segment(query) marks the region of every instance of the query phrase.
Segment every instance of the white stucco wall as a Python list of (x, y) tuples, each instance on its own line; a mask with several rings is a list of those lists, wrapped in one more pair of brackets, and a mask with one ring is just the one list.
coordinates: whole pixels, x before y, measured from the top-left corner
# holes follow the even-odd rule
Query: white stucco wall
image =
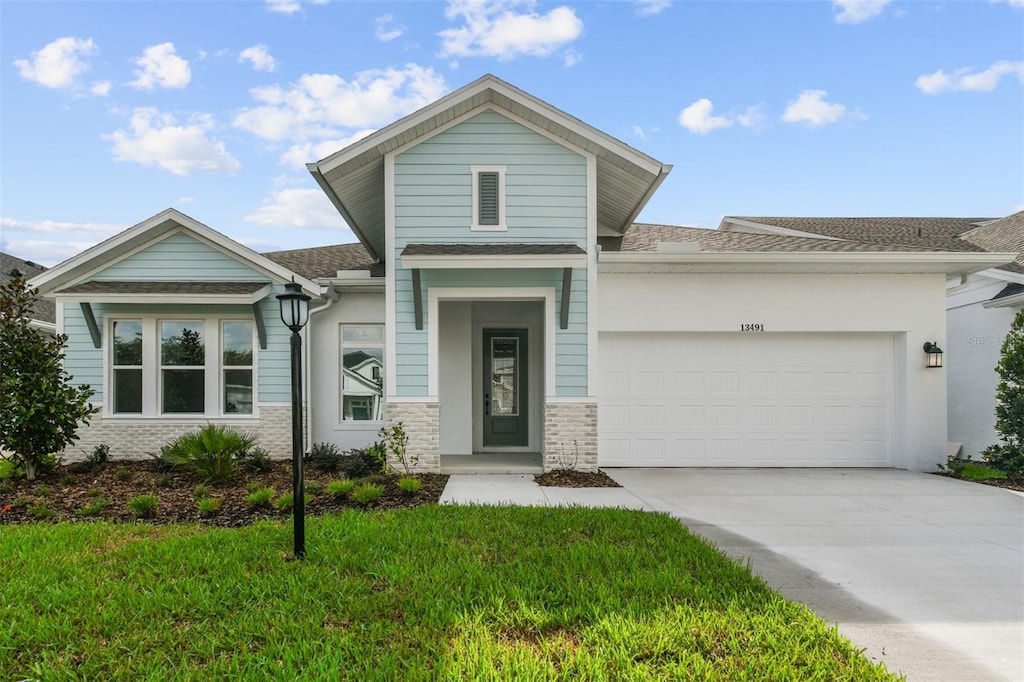
[(342, 449), (365, 446), (377, 440), (377, 433), (384, 421), (345, 421), (341, 420), (340, 387), (341, 371), (340, 324), (383, 324), (385, 318), (384, 293), (357, 293), (342, 291), (339, 299), (323, 312), (313, 314), (308, 328), (312, 331), (307, 337), (309, 364), (310, 408), (310, 443), (330, 442)]
[(945, 283), (943, 275), (737, 275), (621, 274), (599, 273), (599, 331), (712, 332), (740, 332), (740, 324), (764, 324), (765, 334), (802, 332), (821, 333), (889, 332), (895, 336), (895, 465), (899, 468), (930, 472), (945, 461), (947, 447), (946, 370), (926, 369), (922, 344), (931, 340), (946, 348)]
[(948, 413), (950, 442), (963, 443), (963, 456), (977, 458), (986, 447), (999, 441), (995, 429), (996, 388), (999, 378), (995, 368), (1000, 359), (1002, 343), (1017, 311), (1013, 308), (984, 308), (982, 303), (994, 297), (1008, 283), (976, 275), (967, 285), (948, 298), (946, 363), (948, 374)]

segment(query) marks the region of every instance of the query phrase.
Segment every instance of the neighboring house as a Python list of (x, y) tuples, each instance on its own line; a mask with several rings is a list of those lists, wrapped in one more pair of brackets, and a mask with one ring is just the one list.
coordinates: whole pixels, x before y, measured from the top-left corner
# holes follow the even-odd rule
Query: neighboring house
[(964, 456), (975, 457), (999, 439), (995, 429), (996, 388), (999, 378), (995, 370), (1000, 357), (1002, 343), (1014, 317), (1024, 303), (1024, 215), (1023, 211), (1002, 219), (984, 218), (835, 218), (725, 217), (720, 226), (721, 231), (786, 235), (954, 251), (1010, 252), (1017, 254), (1015, 261), (949, 279), (946, 286), (947, 331), (944, 356), (948, 380), (948, 436), (954, 450), (960, 449)]
[[(44, 266), (0, 252), (0, 281), (7, 283), (18, 275), (26, 279), (30, 279), (46, 270)], [(55, 307), (53, 301), (39, 298), (32, 307), (32, 317), (29, 324), (33, 328), (51, 335), (56, 333), (55, 316)]]
[(84, 431), (83, 442), (117, 443), (123, 454), (155, 449), (171, 435), (210, 420), (257, 431), (263, 446), (280, 455), (289, 452), (287, 331), (278, 319), (274, 294), (293, 276), (314, 299), (305, 335), (308, 439), (350, 447), (368, 444), (383, 425), (403, 422), (422, 469), (472, 468), (475, 454), (518, 463), (533, 456), (546, 469), (578, 450), (580, 466), (873, 466), (932, 470), (946, 455), (946, 370), (926, 369), (922, 343), (945, 342), (945, 281), (1006, 263), (1000, 254), (633, 224), (671, 168), (492, 76), (486, 76), (308, 167), (361, 243), (259, 255), (177, 211), (168, 210), (38, 276), (34, 283), (58, 302), (58, 326), (72, 336), (66, 364), (75, 377), (96, 387), (101, 416)]

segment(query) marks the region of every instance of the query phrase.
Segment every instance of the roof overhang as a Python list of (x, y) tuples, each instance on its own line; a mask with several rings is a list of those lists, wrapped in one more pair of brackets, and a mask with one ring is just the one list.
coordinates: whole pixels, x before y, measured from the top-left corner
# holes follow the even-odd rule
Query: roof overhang
[(155, 304), (178, 303), (205, 304), (255, 304), (271, 294), (272, 282), (220, 282), (216, 281), (186, 282), (177, 281), (159, 282), (147, 281), (143, 282), (123, 281), (110, 282), (104, 281), (93, 281), (70, 287), (55, 294), (56, 300), (66, 302), (91, 303), (136, 303)]
[(1011, 253), (939, 252), (774, 252), (709, 252), (687, 253), (631, 252), (603, 252), (599, 254), (598, 271), (604, 273), (708, 273), (757, 274), (765, 273), (794, 274), (932, 274), (961, 275), (970, 274), (1010, 262), (1017, 256)]
[(183, 231), (216, 249), (243, 263), (274, 282), (281, 283), (292, 281), (299, 283), (307, 294), (319, 297), (322, 288), (314, 282), (290, 270), (186, 215), (174, 209), (167, 209), (152, 217), (84, 251), (41, 273), (29, 281), (30, 286), (38, 289), (41, 296), (51, 296), (64, 289), (86, 280), (118, 261), (175, 232)]
[(588, 254), (576, 244), (503, 244), (472, 243), (468, 244), (411, 244), (405, 247), (401, 255), (402, 268), (415, 269), (494, 269), (563, 268), (586, 267)]
[(622, 234), (632, 223), (672, 168), (492, 75), (486, 75), (464, 87), (315, 163), (307, 164), (307, 168), (371, 255), (379, 259), (384, 251), (384, 158), (388, 153), (430, 136), (446, 127), (486, 109), (496, 110), (575, 150), (595, 156), (597, 176), (597, 219), (599, 232)]

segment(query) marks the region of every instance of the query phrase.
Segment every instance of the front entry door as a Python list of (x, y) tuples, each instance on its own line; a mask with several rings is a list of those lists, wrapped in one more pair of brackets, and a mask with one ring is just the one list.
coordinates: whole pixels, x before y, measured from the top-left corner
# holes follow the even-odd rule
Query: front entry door
[(483, 425), (482, 446), (528, 446), (527, 329), (484, 329), (483, 334)]

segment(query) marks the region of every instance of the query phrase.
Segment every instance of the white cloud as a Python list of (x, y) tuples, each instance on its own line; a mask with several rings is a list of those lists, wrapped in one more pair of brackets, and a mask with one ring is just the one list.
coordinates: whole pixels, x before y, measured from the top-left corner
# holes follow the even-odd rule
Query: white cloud
[(161, 113), (155, 108), (135, 108), (130, 121), (130, 131), (118, 130), (102, 137), (113, 142), (113, 155), (116, 160), (131, 161), (147, 166), (154, 165), (180, 176), (185, 176), (195, 171), (207, 171), (233, 174), (241, 169), (241, 164), (226, 149), (224, 143), (207, 136), (213, 127), (213, 118), (208, 114), (194, 114), (186, 125), (179, 125), (173, 115)]
[(325, 194), (319, 189), (288, 188), (274, 191), (263, 205), (245, 217), (245, 221), (267, 226), (324, 229), (336, 230), (347, 227), (344, 221)]
[(70, 242), (35, 240), (10, 239), (3, 237), (0, 242), (3, 251), (24, 259), (49, 267), (57, 264), (95, 245), (100, 240), (90, 241), (74, 241)]
[(0, 217), (0, 226), (5, 231), (13, 231), (36, 234), (79, 234), (86, 233), (106, 237), (123, 230), (126, 226), (117, 224), (80, 222), (68, 222), (48, 220), (34, 221), (24, 221), (6, 217)]
[(191, 71), (188, 61), (176, 54), (173, 43), (168, 42), (148, 47), (144, 50), (143, 55), (134, 61), (139, 68), (135, 70), (136, 80), (129, 84), (137, 89), (151, 90), (156, 87), (169, 88), (184, 88), (191, 80)]
[(915, 85), (925, 94), (940, 94), (945, 92), (962, 91), (986, 92), (994, 90), (1004, 76), (1014, 76), (1024, 85), (1024, 61), (1000, 61), (993, 64), (986, 70), (971, 74), (967, 68), (960, 69), (951, 74), (947, 74), (941, 69), (932, 74), (919, 76), (915, 81)]
[(563, 61), (564, 64), (568, 69), (576, 65), (582, 61), (582, 55), (574, 49), (569, 49), (564, 52)]
[(389, 42), (402, 36), (406, 32), (406, 27), (397, 23), (393, 15), (389, 14), (385, 14), (375, 19), (375, 37), (382, 42)]
[(835, 23), (846, 24), (856, 24), (864, 22), (880, 15), (885, 7), (892, 0), (833, 0), (833, 8), (839, 12), (835, 14)]
[(112, 88), (112, 82), (108, 81), (97, 81), (92, 84), (89, 89), (91, 94), (98, 96), (107, 96)]
[(282, 164), (304, 169), (306, 163), (317, 161), (326, 157), (348, 146), (373, 133), (374, 129), (364, 129), (344, 138), (325, 140), (317, 143), (307, 142), (293, 145), (279, 158)]
[(651, 135), (656, 133), (661, 129), (657, 126), (648, 128), (638, 125), (633, 125), (631, 129), (633, 134), (641, 140), (646, 140)]
[(74, 86), (77, 76), (88, 70), (89, 64), (81, 58), (97, 53), (97, 47), (91, 38), (85, 39), (70, 36), (56, 39), (32, 54), (30, 60), (20, 59), (15, 60), (14, 64), (19, 70), (20, 75), (27, 80), (52, 89), (65, 89)]
[(636, 14), (641, 17), (647, 17), (657, 15), (672, 5), (672, 0), (636, 0)]
[(767, 125), (767, 118), (762, 109), (762, 104), (758, 104), (747, 108), (744, 112), (735, 116), (735, 121), (744, 127), (750, 128), (760, 131)]
[[(243, 109), (234, 117), (233, 125), (265, 140), (302, 142), (315, 138), (338, 138), (357, 130), (379, 127), (436, 100), (448, 91), (443, 76), (431, 69), (408, 63), (403, 69), (372, 70), (360, 72), (350, 82), (334, 74), (306, 74), (286, 89), (276, 85), (251, 89), (250, 94), (261, 105)], [(350, 129), (347, 134), (340, 129)]]
[(690, 131), (702, 135), (717, 129), (731, 127), (734, 123), (725, 117), (712, 115), (713, 105), (709, 99), (703, 97), (682, 110), (678, 118), (679, 124)]
[(1024, 0), (989, 0), (993, 4), (1004, 2), (1011, 7), (1019, 9), (1024, 9)]
[(510, 60), (522, 55), (547, 57), (582, 35), (583, 23), (572, 8), (565, 6), (555, 7), (544, 15), (533, 11), (535, 0), (449, 0), (444, 14), (451, 21), (462, 21), (462, 26), (443, 30), (438, 35), (442, 38), (441, 57), (487, 56), (496, 58), (500, 61)]
[[(266, 9), (272, 12), (286, 14), (290, 15), (301, 10), (301, 0), (265, 0)], [(321, 5), (328, 4), (329, 0), (310, 0), (310, 4)]]
[(240, 62), (249, 61), (255, 70), (260, 71), (272, 71), (276, 70), (276, 62), (273, 56), (270, 55), (266, 44), (256, 44), (241, 51), (238, 60)]
[(836, 122), (848, 115), (847, 108), (841, 104), (826, 102), (827, 90), (804, 90), (797, 99), (789, 102), (782, 116), (782, 120), (789, 123), (804, 123), (812, 127), (816, 127)]

